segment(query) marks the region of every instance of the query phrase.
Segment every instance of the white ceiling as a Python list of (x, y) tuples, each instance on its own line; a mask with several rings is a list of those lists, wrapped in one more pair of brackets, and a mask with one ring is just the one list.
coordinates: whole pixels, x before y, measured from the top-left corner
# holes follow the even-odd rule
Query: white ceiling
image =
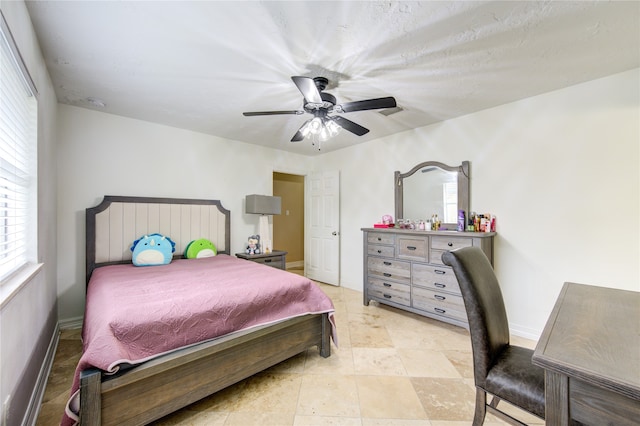
[(346, 113), (344, 117), (372, 130), (362, 138), (345, 131), (322, 145), (323, 153), (605, 76), (640, 66), (640, 2), (547, 1), (543, 2), (441, 1), (404, 2), (390, 1), (287, 1), (235, 2), (207, 1), (26, 1), (59, 102), (218, 136), (224, 138), (310, 155), (318, 152), (306, 141), (292, 144), (289, 140), (310, 115), (243, 117), (242, 111), (301, 110), (302, 96), (289, 77), (296, 75), (324, 76), (331, 80), (326, 91), (337, 97), (338, 103), (393, 95), (404, 110), (386, 117), (375, 110)]

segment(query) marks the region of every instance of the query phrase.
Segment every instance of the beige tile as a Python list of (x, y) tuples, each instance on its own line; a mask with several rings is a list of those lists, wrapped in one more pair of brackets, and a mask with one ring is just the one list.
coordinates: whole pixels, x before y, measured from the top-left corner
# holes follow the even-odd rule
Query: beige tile
[(332, 347), (332, 352), (330, 357), (326, 358), (319, 356), (317, 350), (311, 349), (306, 352), (307, 354), (304, 372), (306, 374), (333, 374), (354, 375), (354, 365), (352, 352), (352, 348), (343, 348), (341, 345), (340, 348)]
[[(453, 421), (431, 420), (431, 426), (470, 426), (471, 423), (468, 421)], [(494, 421), (490, 421), (489, 417), (488, 415), (483, 424), (483, 426), (503, 426), (508, 424), (498, 420)]]
[(362, 418), (362, 426), (431, 426), (431, 422), (428, 420), (397, 419), (376, 419)]
[(285, 412), (277, 413), (251, 412), (238, 412), (230, 413), (224, 423), (224, 426), (245, 426), (249, 425), (272, 426), (292, 425), (294, 421), (294, 415), (290, 410)]
[(277, 413), (282, 412), (294, 413), (302, 376), (298, 374), (285, 374), (264, 372), (253, 376), (189, 406), (191, 410), (201, 411), (236, 412), (244, 411)]
[(360, 401), (360, 407), (363, 418), (394, 419), (427, 419), (426, 414), (415, 391), (409, 378), (397, 376), (396, 377), (382, 376), (356, 376)]
[(327, 284), (319, 283), (318, 285), (323, 292), (332, 299), (334, 303), (343, 301), (343, 287), (329, 285)]
[(362, 426), (361, 419), (358, 417), (342, 417), (320, 416), (295, 416), (293, 426)]
[(461, 377), (469, 379), (473, 379), (473, 362), (472, 351), (467, 351), (445, 350), (441, 352), (457, 370)]
[(39, 414), (35, 426), (58, 426), (63, 415), (64, 411), (64, 407), (66, 402), (66, 398), (62, 398), (58, 399), (55, 399), (41, 405)]
[(228, 416), (226, 413), (192, 411), (185, 409), (167, 416), (155, 422), (150, 423), (149, 426), (222, 426), (227, 424), (225, 422)]
[(348, 326), (350, 337), (352, 347), (370, 347), (368, 348), (392, 347), (393, 345), (391, 338), (386, 328), (381, 324), (374, 321), (371, 316), (364, 314), (350, 314), (348, 320), (349, 318)]
[(301, 384), (296, 414), (300, 416), (316, 416), (359, 417), (360, 413), (358, 401), (358, 395), (356, 383), (354, 376), (344, 375), (305, 375)]
[(399, 348), (397, 352), (405, 368), (408, 375), (414, 377), (429, 377), (452, 378), (462, 378), (461, 374), (442, 352), (425, 349), (411, 349)]
[(236, 401), (235, 408), (228, 411), (248, 411), (278, 413), (287, 412), (292, 413), (294, 412), (299, 393), (302, 376), (297, 374), (286, 374), (260, 373), (247, 379), (245, 388), (242, 393)]
[(62, 340), (68, 339), (73, 340), (80, 341), (81, 338), (82, 328), (73, 328), (69, 329), (61, 329), (60, 332), (59, 338)]
[[(528, 425), (544, 425), (545, 421), (504, 401), (502, 401), (498, 404), (498, 408), (508, 414), (518, 419)], [(501, 421), (489, 414), (488, 416), (498, 421)]]
[[(254, 425), (272, 425), (419, 426), (467, 426), (471, 423), (475, 398), (470, 340), (467, 330), (373, 302), (368, 306), (362, 305), (362, 292), (321, 284), (321, 288), (334, 300), (340, 347), (332, 346), (332, 356), (326, 359), (319, 356), (317, 349), (313, 348), (252, 377), (242, 381), (154, 423), (155, 426)], [(57, 426), (62, 415), (81, 350), (80, 329), (62, 331), (36, 426)], [(509, 412), (529, 424), (540, 425), (545, 423), (513, 407), (506, 407)], [(487, 413), (485, 426), (504, 426), (504, 422)], [(535, 342), (512, 336), (512, 343), (534, 348)]]
[(511, 344), (531, 349), (535, 349), (537, 342), (537, 341), (514, 335), (510, 335), (510, 340)]
[(428, 417), (431, 420), (456, 420), (469, 422), (473, 419), (475, 399), (475, 393), (472, 387), (462, 379), (436, 378), (411, 378), (412, 383)]
[(402, 376), (406, 376), (407, 374), (401, 359), (395, 348), (352, 348), (355, 371), (355, 373), (361, 375), (379, 375)]
[(446, 328), (440, 323), (433, 324), (429, 323), (421, 325), (413, 325), (409, 326), (393, 324), (386, 325), (394, 346), (400, 348), (425, 348), (435, 350), (471, 350), (471, 342), (469, 334), (465, 329), (457, 327), (457, 330)]
[(345, 312), (340, 313), (336, 312), (335, 317), (337, 332), (337, 342), (332, 343), (339, 348), (348, 348), (352, 347), (350, 333), (347, 316), (349, 315)]

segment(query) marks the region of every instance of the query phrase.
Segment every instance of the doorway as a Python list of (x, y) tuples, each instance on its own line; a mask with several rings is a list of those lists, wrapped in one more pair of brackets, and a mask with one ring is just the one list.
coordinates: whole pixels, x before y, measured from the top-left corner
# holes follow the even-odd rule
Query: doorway
[(304, 246), (305, 235), (304, 231), (305, 227), (304, 219), (305, 213), (305, 177), (301, 175), (273, 172), (273, 195), (281, 197), (281, 215), (273, 215), (273, 247), (278, 250), (282, 250), (288, 252), (286, 256), (286, 270), (304, 275), (304, 261), (305, 257)]

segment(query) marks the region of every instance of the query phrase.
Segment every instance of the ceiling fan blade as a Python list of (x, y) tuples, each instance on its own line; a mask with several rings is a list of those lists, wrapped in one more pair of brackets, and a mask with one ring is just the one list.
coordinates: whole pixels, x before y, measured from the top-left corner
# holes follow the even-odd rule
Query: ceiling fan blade
[(272, 111), (250, 112), (243, 112), (244, 117), (245, 116), (254, 116), (275, 115), (299, 115), (304, 114), (304, 111), (298, 110), (292, 110), (290, 111)]
[(311, 120), (307, 120), (299, 129), (296, 133), (291, 140), (291, 142), (298, 142), (304, 140), (305, 138), (301, 131)]
[(308, 77), (298, 76), (292, 76), (291, 78), (298, 88), (304, 97), (308, 102), (317, 103), (322, 103), (323, 101), (319, 91), (313, 79)]
[(343, 117), (339, 116), (334, 116), (330, 117), (326, 117), (331, 120), (332, 120), (346, 130), (359, 136), (363, 136), (365, 134), (369, 132), (369, 129), (363, 127), (358, 124)]
[(379, 98), (360, 101), (348, 102), (340, 105), (340, 109), (344, 112), (349, 112), (366, 110), (388, 108), (392, 108), (397, 106), (395, 98), (391, 97), (386, 97), (382, 98)]

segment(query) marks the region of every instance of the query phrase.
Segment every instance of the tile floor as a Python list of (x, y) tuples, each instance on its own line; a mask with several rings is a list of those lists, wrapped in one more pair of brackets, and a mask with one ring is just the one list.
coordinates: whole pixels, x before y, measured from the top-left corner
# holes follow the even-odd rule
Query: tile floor
[[(322, 289), (332, 298), (336, 309), (339, 347), (332, 347), (332, 356), (324, 360), (314, 348), (155, 422), (155, 426), (178, 425), (183, 426), (226, 425), (344, 425), (455, 426), (470, 425), (473, 415), (475, 396), (473, 382), (470, 340), (467, 330), (372, 302), (369, 307), (362, 304), (362, 292), (321, 284)], [(73, 373), (81, 352), (79, 330), (63, 330), (36, 426), (57, 426), (70, 390)], [(544, 424), (539, 420), (509, 406), (511, 412), (531, 424)], [(533, 348), (535, 342), (513, 337), (513, 343)], [(488, 414), (485, 425), (496, 426), (505, 423)]]

